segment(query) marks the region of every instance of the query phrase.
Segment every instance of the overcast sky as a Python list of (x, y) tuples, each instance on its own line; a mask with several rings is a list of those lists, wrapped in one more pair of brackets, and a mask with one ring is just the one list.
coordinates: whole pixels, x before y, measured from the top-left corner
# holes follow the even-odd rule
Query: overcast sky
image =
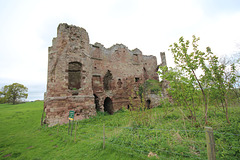
[(47, 75), (48, 48), (51, 44), (52, 38), (56, 37), (57, 27), (59, 23), (66, 23), (71, 24), (85, 28), (89, 35), (90, 43), (100, 42), (107, 48), (117, 43), (121, 43), (127, 46), (130, 50), (138, 48), (146, 55), (156, 55), (160, 64), (159, 52), (166, 51), (168, 64), (172, 66), (171, 58), (171, 54), (168, 50), (170, 44), (177, 42), (180, 37), (191, 40), (191, 36), (195, 35), (200, 38), (200, 48), (204, 51), (207, 46), (211, 47), (213, 52), (219, 56), (232, 54), (240, 51), (240, 0), (66, 0), (28, 0), (0, 0), (0, 89), (4, 86), (15, 82), (20, 83), (28, 87), (29, 91), (29, 95), (28, 100), (43, 99), (43, 95), (46, 89)]

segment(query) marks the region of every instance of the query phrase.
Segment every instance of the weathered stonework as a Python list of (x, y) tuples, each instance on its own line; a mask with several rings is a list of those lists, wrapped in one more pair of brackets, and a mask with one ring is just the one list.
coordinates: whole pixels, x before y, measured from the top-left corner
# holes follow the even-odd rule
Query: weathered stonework
[[(49, 46), (48, 69), (47, 94), (46, 92), (44, 107), (45, 107), (46, 117), (45, 122), (52, 126), (58, 123), (62, 124), (68, 122), (68, 115), (70, 110), (75, 110), (75, 119), (79, 120), (87, 118), (96, 114), (96, 110), (100, 110), (108, 112), (112, 114), (123, 107), (127, 108), (130, 104), (129, 98), (132, 93), (136, 93), (140, 84), (142, 84), (148, 79), (153, 79), (158, 80), (158, 75), (156, 72), (158, 67), (156, 57), (143, 55), (139, 49), (130, 50), (122, 44), (116, 44), (109, 48), (105, 48), (101, 43), (89, 44), (88, 34), (85, 29), (71, 25), (65, 24), (59, 24), (57, 31), (57, 37), (53, 39), (51, 48)], [(155, 95), (149, 95), (145, 97), (151, 102), (151, 107), (159, 103), (159, 98)], [(135, 94), (132, 101), (139, 102), (140, 98)]]

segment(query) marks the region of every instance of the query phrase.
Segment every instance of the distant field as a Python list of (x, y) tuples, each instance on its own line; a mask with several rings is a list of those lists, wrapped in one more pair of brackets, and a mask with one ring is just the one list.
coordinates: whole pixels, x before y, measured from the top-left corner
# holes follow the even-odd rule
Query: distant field
[[(162, 108), (157, 108), (141, 112), (131, 112), (126, 110), (120, 111), (111, 116), (106, 114), (100, 113), (96, 117), (78, 122), (73, 128), (72, 136), (68, 135), (68, 125), (57, 126), (49, 128), (45, 126), (40, 126), (40, 122), (43, 106), (43, 102), (40, 101), (36, 102), (32, 102), (16, 105), (0, 104), (0, 159), (33, 159), (37, 160), (44, 159), (67, 159), (106, 160), (147, 159), (150, 153), (156, 154), (159, 159), (207, 159), (206, 148), (205, 133), (203, 128), (200, 123), (197, 128), (191, 124), (178, 108), (172, 109), (168, 113)], [(210, 108), (209, 117), (210, 124), (214, 129), (215, 140), (217, 153), (217, 159), (240, 159), (240, 107), (229, 108), (230, 116), (231, 126), (227, 125), (224, 118), (224, 113), (214, 110)], [(103, 149), (103, 124), (105, 127), (105, 149)], [(182, 110), (187, 117), (188, 115), (187, 111)], [(155, 155), (149, 159), (157, 159)]]

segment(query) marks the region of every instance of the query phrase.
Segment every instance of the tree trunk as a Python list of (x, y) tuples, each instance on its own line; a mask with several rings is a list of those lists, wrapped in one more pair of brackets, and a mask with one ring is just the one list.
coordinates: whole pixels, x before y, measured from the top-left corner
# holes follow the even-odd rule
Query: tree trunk
[(193, 97), (192, 98), (193, 109), (194, 121), (196, 124), (196, 118), (195, 105)]
[(224, 100), (220, 99), (222, 106), (223, 112), (225, 112), (224, 103), (223, 105), (223, 101)]
[(16, 98), (17, 97), (13, 96), (13, 103), (15, 106), (16, 102)]
[(209, 123), (207, 121), (207, 117), (208, 107), (206, 97), (203, 89), (197, 77), (196, 76), (195, 72), (194, 71), (193, 69), (192, 71), (193, 73), (195, 78), (197, 81), (203, 95), (205, 104), (205, 124)]
[(226, 118), (228, 123), (230, 124), (230, 122), (228, 116), (228, 102), (225, 94), (225, 100), (226, 114)]

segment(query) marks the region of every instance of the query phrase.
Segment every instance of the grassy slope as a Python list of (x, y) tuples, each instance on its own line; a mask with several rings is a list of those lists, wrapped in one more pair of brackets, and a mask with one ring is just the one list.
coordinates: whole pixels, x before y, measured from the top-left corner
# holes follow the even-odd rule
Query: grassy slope
[[(43, 106), (43, 102), (33, 102), (29, 103), (14, 105), (0, 104), (0, 159), (11, 159), (15, 158), (20, 159), (87, 159), (91, 160), (96, 159), (138, 159), (120, 152), (114, 152), (110, 147), (106, 147), (106, 149), (102, 151), (102, 144), (101, 140), (96, 143), (97, 141), (94, 142), (88, 138), (86, 140), (82, 139), (75, 142), (72, 140), (74, 139), (67, 135), (67, 125), (60, 127), (59, 131), (59, 135), (55, 134), (57, 132), (52, 132), (51, 128), (40, 127), (41, 112)], [(89, 126), (88, 130), (92, 128)], [(99, 136), (103, 134), (100, 132)]]
[[(203, 130), (202, 127), (195, 128), (180, 111), (179, 109), (175, 109), (166, 115), (163, 108), (155, 108), (142, 113), (120, 112), (116, 113), (112, 116), (99, 113), (96, 117), (78, 122), (76, 136), (75, 140), (75, 128), (74, 128), (72, 137), (68, 135), (68, 125), (57, 126), (50, 128), (40, 126), (40, 121), (42, 112), (43, 102), (33, 102), (17, 105), (12, 105), (0, 104), (0, 159), (82, 159), (91, 160), (112, 159), (116, 160), (135, 159), (146, 159), (149, 152), (151, 151), (157, 154), (164, 159), (192, 159), (196, 157), (200, 159), (206, 159), (205, 132), (191, 132), (191, 130)], [(215, 131), (231, 133), (227, 135), (215, 133), (215, 137), (216, 147), (218, 151), (217, 155), (218, 159), (238, 159), (240, 156), (240, 150), (239, 148), (240, 138), (230, 134), (239, 134), (240, 110), (239, 108), (229, 108), (230, 115), (231, 126), (227, 125), (223, 113), (210, 108), (209, 117), (209, 125), (213, 127)], [(106, 125), (106, 147), (103, 151), (102, 146), (103, 123)], [(137, 129), (133, 129), (139, 127), (148, 128), (147, 130)], [(234, 146), (235, 148), (228, 149), (223, 146)], [(144, 122), (144, 125), (134, 124), (134, 121), (140, 123)], [(181, 156), (186, 153), (191, 157)], [(129, 129), (123, 128), (129, 126), (134, 127)], [(184, 110), (183, 111), (188, 117), (188, 112)], [(131, 151), (132, 148), (138, 151)]]

